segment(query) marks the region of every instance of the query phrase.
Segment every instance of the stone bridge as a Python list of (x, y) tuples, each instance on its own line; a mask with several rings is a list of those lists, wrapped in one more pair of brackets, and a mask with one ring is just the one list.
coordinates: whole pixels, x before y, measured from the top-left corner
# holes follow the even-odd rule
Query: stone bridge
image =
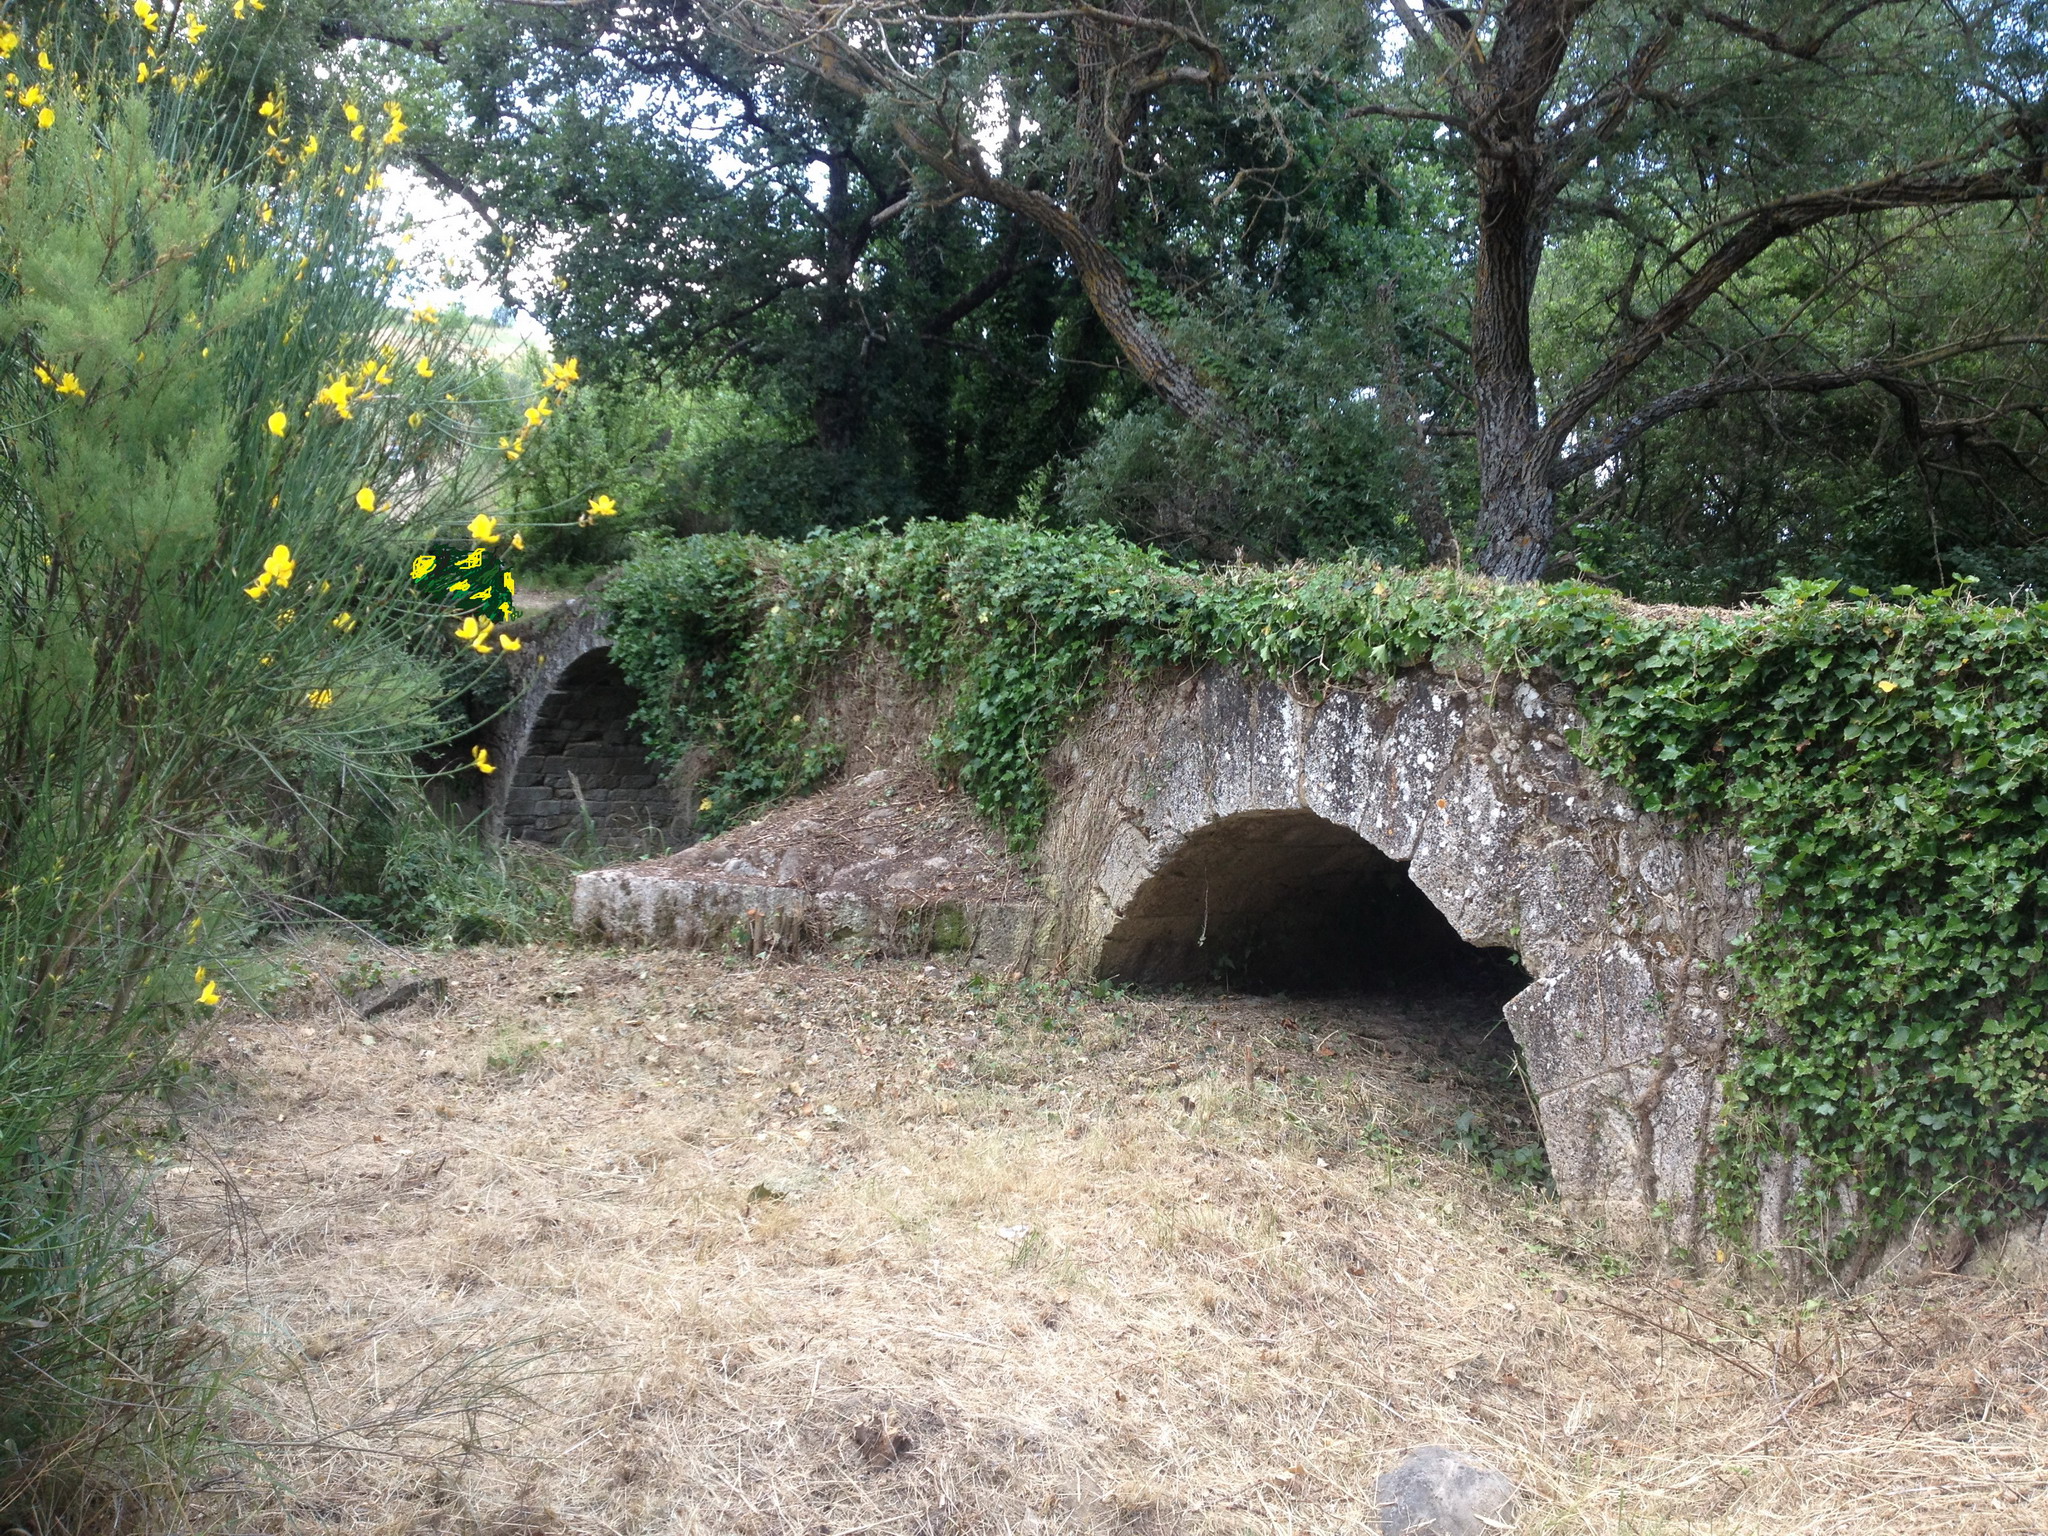
[[(1234, 956), (1239, 982), (1295, 989), (1407, 974), (1463, 959), (1511, 981), (1504, 1013), (1522, 1050), (1560, 1194), (1579, 1208), (1673, 1217), (1678, 1240), (1692, 1240), (1697, 1177), (1715, 1120), (1732, 990), (1724, 962), (1750, 917), (1752, 892), (1733, 844), (1644, 814), (1573, 758), (1567, 734), (1579, 722), (1567, 688), (1541, 677), (1480, 677), (1416, 669), (1378, 687), (1308, 699), (1220, 668), (1119, 686), (1082, 717), (1046, 766), (1055, 802), (1022, 889), (983, 899), (951, 878), (980, 856), (949, 843), (943, 856), (896, 862), (915, 834), (889, 830), (889, 776), (917, 757), (946, 701), (918, 693), (884, 657), (868, 655), (827, 688), (809, 714), (847, 752), (847, 786), (827, 810), (789, 809), (786, 829), (875, 824), (865, 860), (837, 873), (761, 851), (765, 834), (741, 829), (673, 857), (581, 875), (575, 911), (585, 933), (624, 942), (741, 943), (947, 931), (983, 965), (1158, 983), (1207, 978)], [(623, 723), (634, 699), (609, 658), (600, 621), (571, 614), (534, 648), (524, 696), (500, 724), (494, 814), (507, 836), (555, 839), (584, 824), (616, 843), (688, 842), (689, 773), (665, 785)], [(950, 872), (943, 897), (917, 884), (925, 865)], [(1783, 1201), (1785, 1178), (1776, 1177), (1765, 1199)]]

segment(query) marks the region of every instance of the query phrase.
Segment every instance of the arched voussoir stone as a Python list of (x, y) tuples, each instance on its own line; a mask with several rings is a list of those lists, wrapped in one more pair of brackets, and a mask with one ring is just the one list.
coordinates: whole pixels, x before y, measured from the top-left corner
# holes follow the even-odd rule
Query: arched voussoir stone
[[(1055, 754), (1057, 795), (1039, 854), (1049, 910), (1046, 962), (1086, 974), (1166, 975), (1187, 965), (1186, 915), (1205, 877), (1212, 919), (1242, 921), (1244, 901), (1215, 889), (1230, 870), (1268, 886), (1293, 880), (1310, 893), (1371, 889), (1400, 870), (1467, 945), (1512, 951), (1529, 981), (1505, 1009), (1523, 1052), (1560, 1195), (1579, 1209), (1673, 1217), (1676, 1239), (1687, 1242), (1726, 1049), (1728, 948), (1750, 921), (1750, 891), (1728, 878), (1738, 850), (1645, 814), (1574, 760), (1565, 733), (1580, 724), (1565, 689), (1524, 678), (1477, 683), (1422, 669), (1374, 691), (1339, 691), (1313, 702), (1220, 668), (1168, 682), (1126, 686), (1090, 713)], [(1312, 947), (1314, 918), (1284, 941)]]

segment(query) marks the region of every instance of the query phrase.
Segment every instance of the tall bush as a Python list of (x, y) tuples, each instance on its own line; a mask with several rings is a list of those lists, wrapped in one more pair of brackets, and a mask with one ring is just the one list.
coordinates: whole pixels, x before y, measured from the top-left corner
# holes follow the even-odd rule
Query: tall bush
[(141, 2), (87, 35), (60, 16), (46, 37), (0, 28), (11, 84), (0, 118), (0, 616), (0, 1525), (74, 1530), (174, 1511), (208, 1439), (207, 1406), (218, 1360), (213, 1336), (187, 1312), (141, 1194), (142, 1157), (111, 1134), (121, 1109), (163, 1081), (182, 1029), (230, 994), (238, 914), (314, 839), (341, 788), (373, 782), (434, 736), (451, 654), (447, 606), (413, 588), (408, 560), (434, 527), (459, 526), (473, 424), (462, 402), (470, 364), (459, 342), (389, 304), (390, 261), (373, 228), (380, 155), (405, 132), (398, 103), (336, 101), (333, 117), (297, 123), (277, 97), (220, 97), (244, 5), (172, 20)]

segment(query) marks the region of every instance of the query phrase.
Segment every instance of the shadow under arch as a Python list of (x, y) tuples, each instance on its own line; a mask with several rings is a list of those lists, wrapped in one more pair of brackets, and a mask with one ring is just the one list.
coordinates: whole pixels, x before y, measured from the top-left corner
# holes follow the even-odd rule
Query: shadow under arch
[(1465, 941), (1409, 877), (1406, 868), (1355, 832), (1304, 809), (1247, 810), (1215, 820), (1193, 831), (1138, 889), (1103, 945), (1097, 973), (1103, 978), (1150, 985), (1222, 982), (1238, 990), (1369, 994), (1468, 998), (1477, 1005), (1495, 1010), (1531, 982), (1507, 950), (1479, 948)]
[(629, 720), (641, 701), (612, 658), (608, 644), (585, 650), (556, 677), (533, 714), (513, 763), (498, 816), (505, 837), (554, 844), (567, 842), (586, 831), (595, 842), (609, 847), (666, 848), (673, 843), (680, 818), (678, 802)]

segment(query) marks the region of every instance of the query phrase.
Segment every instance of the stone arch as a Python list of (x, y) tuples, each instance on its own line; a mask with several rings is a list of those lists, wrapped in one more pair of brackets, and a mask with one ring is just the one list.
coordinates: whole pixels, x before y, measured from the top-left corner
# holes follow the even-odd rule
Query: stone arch
[(610, 847), (664, 849), (686, 838), (691, 819), (667, 776), (652, 762), (630, 718), (641, 702), (614, 662), (600, 611), (576, 604), (556, 616), (556, 622), (525, 640), (533, 649), (515, 681), (515, 699), (497, 725), (490, 747), (500, 766), (492, 785), (492, 826), (504, 837), (554, 844), (567, 840), (588, 824), (597, 841)]
[(1472, 994), (1503, 1003), (1529, 981), (1504, 950), (1482, 950), (1466, 943), (1408, 877), (1406, 869), (1357, 833), (1302, 807), (1238, 811), (1196, 827), (1139, 886), (1104, 940), (1097, 965), (1098, 976), (1145, 985), (1220, 979), (1251, 990)]
[(1740, 849), (1647, 816), (1576, 761), (1567, 742), (1582, 722), (1565, 687), (1531, 678), (1464, 678), (1419, 668), (1372, 692), (1341, 690), (1312, 701), (1219, 667), (1173, 682), (1127, 686), (1097, 707), (1047, 765), (1058, 792), (1040, 849), (1051, 927), (1044, 950), (1053, 963), (1096, 975), (1137, 941), (1151, 891), (1193, 840), (1241, 816), (1299, 812), (1353, 836), (1406, 874), (1467, 945), (1516, 951), (1531, 982), (1505, 1008), (1524, 1058), (1560, 1194), (1572, 1205), (1640, 1216), (1662, 1208), (1676, 1214), (1676, 1238), (1687, 1242), (1697, 1176), (1716, 1116), (1730, 992), (1723, 961), (1748, 919), (1749, 888), (1730, 880)]

